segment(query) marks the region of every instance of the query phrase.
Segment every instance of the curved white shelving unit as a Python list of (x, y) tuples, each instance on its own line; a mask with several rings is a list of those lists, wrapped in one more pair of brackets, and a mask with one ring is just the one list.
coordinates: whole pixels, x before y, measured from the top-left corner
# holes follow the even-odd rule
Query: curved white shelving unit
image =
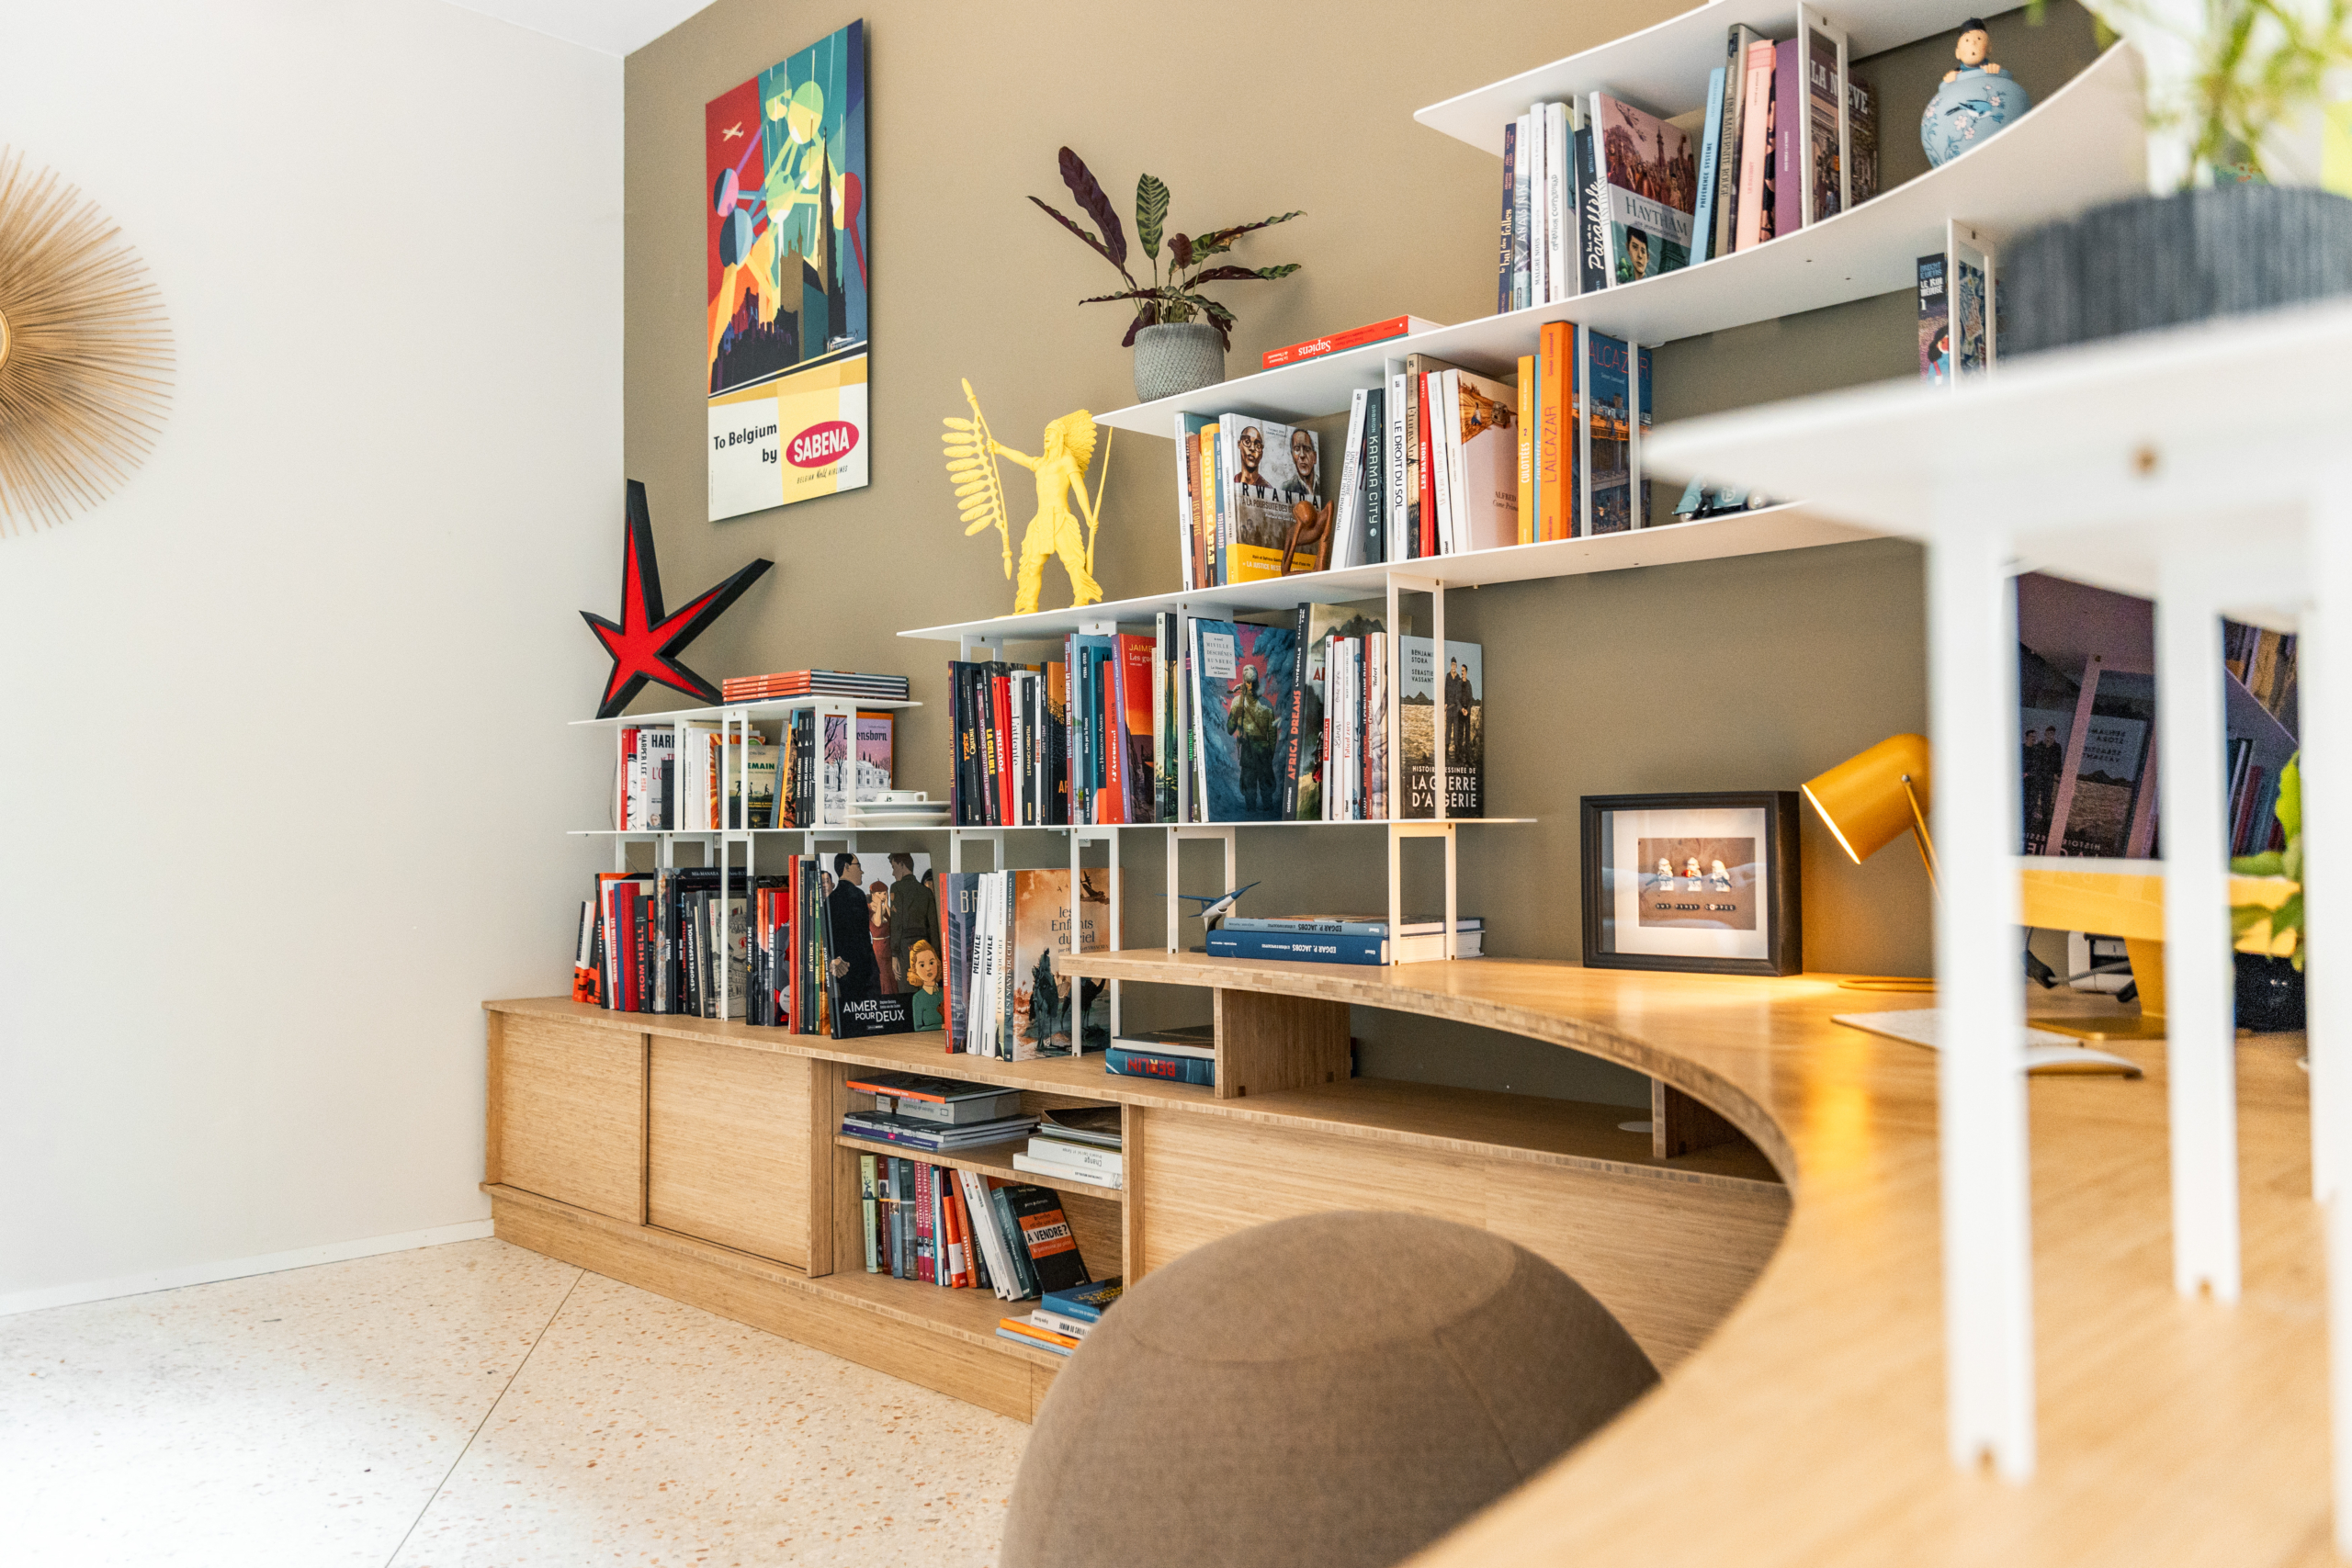
[[(1948, 219), (1973, 226), (1996, 240), (2145, 189), (2145, 125), (2137, 58), (2119, 43), (2008, 129), (1953, 160), (1846, 212), (1730, 256), (1561, 301), (1398, 338), (1096, 416), (1096, 423), (1169, 438), (1178, 413), (1246, 413), (1289, 422), (1345, 412), (1353, 390), (1383, 385), (1387, 360), (1420, 352), (1491, 375), (1509, 376), (1546, 321), (1573, 321), (1600, 332), (1652, 344), (1816, 310), (1917, 286), (1916, 258), (1943, 247)], [(1702, 12), (1714, 28), (1747, 0), (1723, 0)]]
[[(1715, 0), (1637, 32), (1417, 110), (1416, 121), (1500, 156), (1504, 127), (1535, 102), (1559, 101), (1597, 89), (1655, 113), (1670, 117), (1704, 103), (1708, 73), (1723, 62), (1729, 27), (1745, 23), (1768, 37), (1784, 34), (1794, 25), (1794, 0)], [(1861, 58), (1939, 31), (1950, 31), (1984, 8), (1962, 0), (1875, 0), (1853, 8), (1836, 0), (1816, 9), (1849, 36), (1850, 57)]]
[(1381, 596), (1392, 576), (1409, 592), (1429, 584), (1457, 588), (1554, 578), (1814, 547), (1876, 536), (1876, 531), (1821, 516), (1797, 505), (1780, 505), (1747, 513), (1598, 536), (1540, 543), (1134, 598), (1084, 606), (903, 631), (902, 637), (994, 645), (1059, 638), (1099, 622), (1148, 623), (1157, 613), (1182, 611), (1198, 617), (1290, 610), (1303, 602), (1339, 604)]

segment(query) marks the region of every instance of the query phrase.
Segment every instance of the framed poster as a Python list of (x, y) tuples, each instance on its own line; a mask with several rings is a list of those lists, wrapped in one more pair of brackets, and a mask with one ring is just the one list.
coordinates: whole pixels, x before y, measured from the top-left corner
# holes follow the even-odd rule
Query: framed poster
[(1798, 846), (1798, 795), (1793, 790), (1584, 797), (1581, 803), (1583, 925), (1582, 961), (1588, 966), (1771, 975), (1796, 974), (1803, 969)]
[(864, 487), (870, 481), (867, 444), (868, 276), (865, 80), (863, 21), (855, 21), (708, 102), (706, 108), (707, 395), (709, 518), (715, 521)]

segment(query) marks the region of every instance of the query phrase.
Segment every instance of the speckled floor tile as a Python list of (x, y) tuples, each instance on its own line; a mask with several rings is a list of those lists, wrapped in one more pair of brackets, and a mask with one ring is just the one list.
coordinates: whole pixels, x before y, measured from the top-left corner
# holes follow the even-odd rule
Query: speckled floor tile
[(1027, 1426), (714, 1315), (592, 1275), (584, 1276), (397, 1559), (393, 1568), (513, 1568), (519, 1564), (808, 1564), (948, 1568), (993, 1562), (1010, 1485), (1028, 1435)]
[(386, 1562), (518, 1368), (582, 1271), (495, 1240), (484, 1239), (0, 1319), (0, 1509), (9, 1561), (40, 1564), (311, 1565)]

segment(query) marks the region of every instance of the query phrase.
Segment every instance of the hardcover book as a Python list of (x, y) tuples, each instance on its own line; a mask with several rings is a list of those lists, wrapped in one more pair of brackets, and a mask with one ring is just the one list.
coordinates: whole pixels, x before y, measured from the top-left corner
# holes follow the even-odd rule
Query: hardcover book
[(1777, 119), (1773, 96), (1777, 53), (1773, 41), (1758, 38), (1749, 43), (1746, 56), (1738, 157), (1736, 249), (1745, 251), (1773, 238), (1775, 210), (1773, 141)]
[[(1013, 1060), (1066, 1055), (1106, 1047), (1109, 1040), (1108, 987), (1099, 980), (1074, 980), (1056, 973), (1050, 958), (1054, 950), (1069, 948), (1070, 870), (1065, 868), (1017, 870), (1009, 874), (1012, 893), (1012, 949), (1007, 967)], [(1108, 946), (1109, 906), (1102, 870), (1089, 867), (1080, 871), (1080, 951), (1099, 951)]]
[(1950, 304), (1946, 276), (1946, 257), (1939, 254), (1917, 258), (1917, 333), (1920, 378), (1933, 386), (1949, 383), (1951, 373), (1951, 347), (1950, 329)]
[(1771, 195), (1774, 202), (1774, 234), (1792, 233), (1804, 225), (1804, 193), (1811, 178), (1807, 164), (1807, 92), (1800, 75), (1798, 42), (1792, 39), (1774, 42)]
[(1506, 547), (1518, 541), (1517, 442), (1519, 434), (1515, 392), (1508, 384), (1464, 371), (1454, 382), (1454, 423), (1450, 449), (1449, 477), (1453, 487), (1455, 548), (1482, 549)]
[(1132, 1077), (1211, 1087), (1215, 1084), (1215, 1064), (1213, 1060), (1176, 1055), (1159, 1051), (1132, 1050), (1114, 1044), (1106, 1055), (1105, 1069), (1112, 1076)]
[(1056, 1292), (1074, 1289), (1091, 1281), (1073, 1233), (1057, 1194), (1045, 1188), (1022, 1183), (1003, 1189), (1040, 1292)]
[(1573, 131), (1569, 159), (1576, 194), (1576, 246), (1572, 252), (1583, 292), (1595, 292), (1608, 286), (1611, 276), (1604, 172), (1597, 163), (1594, 130), (1590, 125), (1581, 125)]
[(1761, 35), (1742, 23), (1727, 28), (1725, 45), (1725, 76), (1717, 151), (1717, 182), (1712, 246), (1713, 255), (1726, 255), (1738, 248), (1737, 233), (1743, 157), (1742, 138), (1747, 122), (1747, 54)]
[(1199, 619), (1192, 621), (1193, 701), (1198, 746), (1196, 791), (1206, 807), (1205, 820), (1217, 822), (1280, 820), (1283, 795), (1284, 716), (1290, 709), (1296, 633), (1294, 627)]
[[(1447, 816), (1453, 818), (1483, 817), (1483, 703), (1482, 649), (1476, 643), (1446, 641), (1444, 671), (1436, 671), (1430, 639), (1408, 636), (1401, 638), (1402, 679), (1399, 705), (1407, 796), (1402, 818), (1432, 818), (1435, 814), (1435, 750), (1442, 724), (1447, 765)], [(1437, 696), (1442, 682), (1444, 712), (1440, 717)]]
[(1329, 642), (1335, 637), (1363, 637), (1385, 629), (1385, 606), (1363, 608), (1318, 604), (1302, 606), (1300, 634), (1304, 638), (1296, 666), (1303, 670), (1294, 695), (1292, 729), (1297, 749), (1285, 791), (1291, 820), (1323, 820), (1322, 784), (1325, 772), (1324, 743)]
[[(1313, 431), (1230, 413), (1220, 420), (1219, 457), (1220, 508), (1231, 514), (1227, 545), (1222, 558), (1224, 583), (1239, 583), (1282, 576), (1281, 558), (1297, 520), (1295, 507), (1320, 507), (1323, 492), (1318, 437)], [(1302, 550), (1293, 556), (1293, 570), (1313, 569), (1312, 550)]]
[(1819, 222), (1843, 209), (1844, 199), (1838, 134), (1839, 76), (1837, 42), (1816, 29), (1807, 29), (1808, 175), (1812, 198), (1811, 221)]
[(1596, 332), (1589, 334), (1588, 397), (1591, 471), (1590, 494), (1590, 531), (1595, 536), (1633, 528), (1629, 400), (1631, 390), (1628, 348), (1624, 341)]
[(1868, 85), (1849, 77), (1847, 87), (1851, 167), (1848, 181), (1850, 204), (1857, 206), (1877, 195), (1879, 185), (1878, 120), (1874, 90)]
[(1590, 115), (1600, 156), (1611, 284), (1629, 283), (1689, 265), (1698, 186), (1696, 164), (1687, 131), (1606, 94), (1594, 93)]
[(1720, 231), (1716, 228), (1716, 191), (1721, 174), (1720, 148), (1722, 137), (1726, 70), (1719, 65), (1710, 73), (1707, 107), (1702, 122), (1702, 135), (1698, 162), (1699, 182), (1693, 214), (1693, 231), (1689, 257), (1693, 264), (1710, 259), (1714, 253), (1713, 243)]

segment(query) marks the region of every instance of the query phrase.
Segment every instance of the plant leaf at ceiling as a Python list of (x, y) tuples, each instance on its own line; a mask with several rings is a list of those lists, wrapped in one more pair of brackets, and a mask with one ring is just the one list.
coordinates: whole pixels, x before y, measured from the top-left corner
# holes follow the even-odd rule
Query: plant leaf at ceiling
[(171, 398), (172, 343), (162, 300), (137, 253), (96, 205), (50, 170), (27, 170), (24, 155), (0, 147), (0, 534), (53, 525), (96, 503), (129, 477), (152, 448)]

